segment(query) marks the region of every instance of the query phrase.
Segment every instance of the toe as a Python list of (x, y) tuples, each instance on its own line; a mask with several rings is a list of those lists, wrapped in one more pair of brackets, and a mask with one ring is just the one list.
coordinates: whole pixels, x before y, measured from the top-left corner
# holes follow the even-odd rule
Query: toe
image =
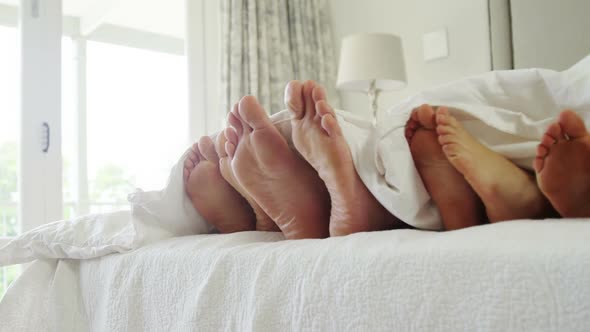
[(198, 151), (199, 151), (197, 143), (193, 144), (193, 145), (188, 153), (187, 157), (195, 164), (196, 164), (199, 162), (199, 158)]
[(309, 80), (304, 83), (303, 88), (303, 96), (305, 111), (305, 117), (309, 119), (313, 119), (314, 118), (316, 114), (315, 109), (315, 103), (313, 99), (312, 93), (315, 87), (315, 82), (310, 80)]
[[(232, 143), (233, 145), (237, 145), (239, 140), (238, 138), (238, 134), (236, 132), (233, 128), (227, 128), (224, 130), (224, 134), (226, 141)], [(225, 143), (223, 144), (224, 148), (225, 148)]]
[(335, 137), (342, 136), (342, 131), (336, 119), (333, 115), (329, 114), (327, 114), (321, 118), (321, 125), (322, 127), (327, 133), (330, 137)]
[(454, 143), (456, 143), (456, 136), (454, 135), (443, 134), (438, 136), (438, 140), (439, 144), (443, 146), (448, 145)]
[(405, 136), (407, 140), (411, 140), (412, 139), (416, 132), (416, 130), (412, 128), (408, 127), (406, 127), (405, 132)]
[(415, 130), (419, 127), (419, 123), (411, 118), (410, 118), (406, 124), (406, 128), (409, 128)]
[(561, 127), (559, 123), (555, 122), (550, 125), (547, 129), (544, 135), (544, 140), (546, 135), (548, 139), (552, 140), (550, 144), (548, 145), (552, 145), (554, 144), (559, 140), (563, 138), (563, 133)]
[(541, 140), (541, 145), (542, 145), (549, 149), (549, 148), (557, 142), (557, 139), (548, 134), (544, 134)]
[(442, 107), (438, 109), (438, 110), (435, 114), (435, 120), (437, 125), (452, 125), (454, 119), (450, 114), (449, 110), (445, 107)]
[(549, 149), (545, 146), (541, 144), (537, 146), (537, 150), (536, 153), (538, 158), (542, 158), (546, 157), (549, 153)]
[(239, 113), (244, 122), (250, 127), (254, 129), (261, 129), (269, 127), (274, 127), (270, 119), (264, 110), (255, 97), (251, 96), (247, 96), (242, 98), (239, 105)]
[(189, 156), (188, 155), (184, 162), (184, 169), (189, 172), (193, 170), (194, 168), (197, 162), (196, 162)]
[(424, 104), (417, 110), (417, 117), (420, 124), (427, 129), (434, 129), (436, 126), (435, 114), (434, 110), (430, 105)]
[(225, 150), (225, 142), (227, 142), (227, 139), (225, 133), (226, 132), (222, 132), (217, 135), (217, 138), (215, 142), (215, 148), (216, 152), (220, 159), (228, 156)]
[(234, 128), (238, 136), (242, 136), (244, 131), (241, 119), (239, 117), (238, 108), (238, 104), (235, 104), (233, 110), (228, 115), (228, 122), (230, 126)]
[(570, 138), (577, 138), (582, 137), (588, 135), (588, 133), (583, 120), (574, 112), (570, 110), (566, 110), (561, 112), (559, 116), (559, 123), (564, 133)]
[(447, 125), (437, 125), (436, 130), (437, 134), (440, 135), (448, 135), (455, 134), (455, 132), (456, 132), (454, 127)]
[(235, 180), (231, 166), (231, 161), (230, 159), (225, 152), (225, 148), (224, 146), (224, 151), (225, 157), (221, 157), (219, 163), (219, 168), (223, 178), (235, 189), (237, 189), (235, 184)]
[(242, 102), (242, 100), (246, 99), (247, 100), (255, 99), (255, 97), (251, 96), (244, 96), (240, 101), (233, 109), (232, 112), (234, 116), (238, 119), (241, 125), (242, 131), (237, 133), (239, 137), (241, 137), (250, 133), (251, 133), (252, 129), (249, 124), (245, 121), (243, 117), (240, 113), (240, 106)]
[(198, 145), (199, 149), (201, 153), (207, 160), (212, 162), (217, 163), (219, 159), (217, 152), (216, 152), (214, 143), (210, 136), (204, 136), (199, 140)]
[(542, 158), (538, 157), (534, 159), (533, 164), (533, 168), (534, 168), (536, 173), (539, 173), (543, 170), (544, 166), (544, 158)]
[(316, 111), (319, 116), (324, 116), (329, 114), (335, 117), (335, 113), (332, 107), (328, 104), (326, 100), (321, 100), (315, 103), (315, 107)]
[(317, 105), (317, 102), (327, 100), (327, 94), (325, 88), (322, 86), (317, 85), (317, 86), (314, 87), (312, 91), (312, 98), (315, 104), (316, 103)]
[(288, 83), (285, 90), (285, 104), (288, 109), (292, 114), (295, 119), (300, 119), (304, 117), (305, 113), (305, 106), (303, 98), (303, 86), (301, 82), (295, 80)]
[(235, 154), (236, 149), (236, 145), (229, 141), (228, 140), (225, 144), (225, 150), (227, 154), (230, 158), (233, 158)]

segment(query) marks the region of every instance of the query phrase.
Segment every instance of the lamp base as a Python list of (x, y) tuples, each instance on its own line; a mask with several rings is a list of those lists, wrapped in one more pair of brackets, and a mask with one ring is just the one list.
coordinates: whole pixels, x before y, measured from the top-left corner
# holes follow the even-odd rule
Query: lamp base
[(377, 128), (378, 118), (378, 98), (380, 90), (379, 91), (376, 87), (376, 80), (372, 80), (369, 87), (368, 93), (370, 104), (370, 105), (372, 112), (372, 120), (373, 128)]

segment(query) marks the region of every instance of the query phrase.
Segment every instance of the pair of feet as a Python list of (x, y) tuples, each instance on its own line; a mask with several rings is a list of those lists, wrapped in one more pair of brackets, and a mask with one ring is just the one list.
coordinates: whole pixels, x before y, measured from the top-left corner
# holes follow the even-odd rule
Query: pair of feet
[(213, 137), (204, 137), (192, 147), (185, 162), (184, 177), (187, 194), (198, 211), (222, 233), (252, 230), (273, 231), (282, 231), (287, 239), (314, 238), (345, 235), (357, 232), (388, 229), (402, 224), (379, 204), (362, 182), (355, 170), (350, 152), (333, 110), (327, 102), (325, 90), (311, 81), (304, 82), (292, 81), (286, 87), (285, 100), (292, 117), (289, 125), (295, 152), (290, 148), (287, 139), (270, 119), (254, 97), (248, 95), (235, 105), (228, 117), (230, 127)]
[(550, 217), (557, 211), (562, 217), (590, 217), (590, 136), (581, 118), (575, 112), (565, 111), (560, 114), (559, 120), (548, 128), (538, 149), (534, 165), (536, 174), (528, 173), (500, 155), (493, 152), (470, 135), (445, 107), (435, 108), (428, 105), (423, 105), (412, 112), (406, 127), (406, 134), (415, 163), (425, 185), (441, 214), (445, 228), (449, 230), (476, 225), (488, 220), (494, 222), (509, 220)]

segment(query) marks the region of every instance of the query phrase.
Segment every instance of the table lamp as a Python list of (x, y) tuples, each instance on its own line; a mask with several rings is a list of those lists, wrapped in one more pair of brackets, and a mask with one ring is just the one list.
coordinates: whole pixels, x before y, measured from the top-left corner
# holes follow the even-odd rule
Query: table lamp
[(401, 39), (397, 36), (391, 34), (377, 33), (364, 33), (346, 36), (342, 42), (337, 83), (337, 89), (363, 92), (368, 94), (373, 116), (373, 126), (377, 126), (378, 106), (377, 99), (381, 91), (400, 90), (406, 86), (405, 64), (403, 55)]

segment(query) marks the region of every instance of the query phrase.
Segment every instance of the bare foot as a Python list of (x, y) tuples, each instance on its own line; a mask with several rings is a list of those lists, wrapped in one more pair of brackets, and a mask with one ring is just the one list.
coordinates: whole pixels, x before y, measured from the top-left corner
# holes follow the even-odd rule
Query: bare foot
[(564, 217), (572, 218), (579, 217), (590, 217), (590, 134), (587, 130), (583, 121), (575, 112), (567, 110), (560, 114), (558, 121), (549, 126), (537, 150), (537, 157), (534, 163), (534, 167), (537, 174), (537, 181), (542, 191), (557, 211)]
[(185, 186), (185, 190), (193, 205), (202, 216), (222, 233), (229, 233), (253, 230), (255, 228), (253, 211), (244, 199), (224, 179), (221, 175), (218, 164), (219, 159), (210, 136), (205, 136), (192, 146), (184, 165), (183, 171)]
[(423, 105), (413, 111), (406, 125), (406, 135), (415, 165), (428, 192), (436, 205), (441, 215), (445, 230), (454, 230), (481, 224), (486, 220), (484, 207), (480, 199), (464, 178), (447, 159), (438, 141), (436, 130), (435, 110), (430, 105)]
[[(219, 163), (221, 173), (224, 179), (245, 198), (252, 208), (254, 212), (256, 220), (256, 230), (261, 231), (276, 232), (280, 232), (280, 228), (276, 224), (244, 188), (237, 179), (231, 166), (231, 161), (227, 154), (225, 146), (227, 141), (225, 133), (220, 133), (217, 138), (216, 147), (217, 152), (220, 158)], [(238, 112), (238, 104), (236, 104), (233, 109), (233, 113), (231, 111), (228, 115), (228, 123), (232, 126), (236, 127), (241, 125), (240, 121), (234, 114)]]
[(331, 201), (330, 236), (341, 236), (359, 232), (389, 229), (400, 226), (401, 222), (390, 214), (372, 195), (362, 181), (355, 170), (351, 154), (333, 110), (327, 103), (324, 89), (310, 80), (303, 84), (298, 81), (292, 81), (287, 85), (285, 97), (288, 109), (293, 113), (292, 124), (292, 132), (294, 145), (301, 155), (311, 164), (325, 184), (330, 194)]
[(231, 166), (238, 181), (247, 192), (277, 224), (287, 239), (316, 238), (327, 238), (330, 206), (328, 193), (325, 186), (312, 167), (290, 149), (287, 142), (270, 120), (256, 99), (250, 95), (241, 99), (237, 112), (233, 114), (240, 123), (225, 131), (227, 141), (225, 145), (227, 154), (231, 161)]
[(436, 113), (438, 139), (446, 156), (453, 166), (462, 174), (484, 203), (489, 221), (494, 222), (518, 219), (543, 218), (549, 216), (552, 210), (550, 205), (537, 186), (532, 175), (518, 167), (507, 159), (484, 146), (465, 130), (461, 124), (449, 113), (448, 109), (441, 107)]

